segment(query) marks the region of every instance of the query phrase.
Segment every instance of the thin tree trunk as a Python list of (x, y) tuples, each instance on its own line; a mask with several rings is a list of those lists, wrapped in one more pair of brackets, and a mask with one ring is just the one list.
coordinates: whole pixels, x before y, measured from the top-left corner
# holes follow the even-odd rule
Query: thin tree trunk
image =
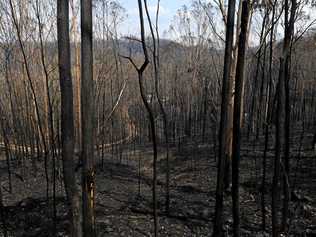
[[(284, 190), (283, 194), (284, 196), (282, 218), (282, 232), (287, 233), (289, 229), (289, 212), (290, 190), (289, 176), (290, 174), (290, 117), (291, 113), (290, 98), (290, 91), (289, 84), (290, 78), (291, 50), (291, 43), (294, 32), (294, 28), (297, 6), (296, 0), (291, 0), (291, 9), (289, 12), (288, 0), (285, 0), (285, 35), (283, 49), (284, 71), (284, 79), (285, 101), (284, 107), (285, 112), (284, 131), (284, 167), (283, 171), (284, 175), (284, 180), (283, 184)], [(288, 13), (290, 13), (290, 17), (288, 19)]]
[(46, 115), (48, 119), (47, 121), (48, 143), (48, 147), (50, 144), (52, 150), (51, 155), (52, 153), (53, 167), (53, 206), (54, 228), (54, 232), (56, 236), (57, 223), (57, 219), (56, 198), (56, 158), (55, 149), (54, 134), (53, 113), (51, 100), (49, 88), (49, 76), (46, 64), (45, 57), (45, 52), (43, 40), (43, 28), (42, 30), (43, 25), (41, 21), (40, 14), (40, 5), (39, 0), (36, 0), (36, 12), (39, 30), (40, 49), (41, 55), (41, 63), (43, 68), (45, 79), (45, 88), (47, 104), (47, 115)]
[(276, 4), (277, 0), (274, 0), (274, 2), (272, 8), (272, 14), (271, 23), (272, 23), (270, 32), (269, 53), (269, 70), (268, 68), (269, 73), (269, 77), (267, 99), (267, 106), (265, 118), (265, 126), (264, 151), (262, 163), (262, 176), (261, 197), (261, 201), (262, 223), (262, 230), (265, 231), (266, 227), (266, 211), (265, 207), (266, 203), (265, 201), (266, 181), (266, 175), (267, 155), (267, 151), (269, 143), (269, 127), (271, 118), (270, 113), (272, 105), (271, 106), (272, 86), (272, 80), (273, 82), (272, 74), (273, 52), (273, 43), (275, 23), (274, 23), (276, 8)]
[(38, 128), (44, 149), (44, 165), (45, 171), (46, 185), (46, 189), (47, 203), (48, 201), (48, 196), (49, 184), (48, 171), (47, 173), (48, 166), (47, 161), (48, 151), (44, 133), (42, 126), (39, 109), (38, 101), (36, 95), (34, 86), (32, 81), (31, 74), (28, 61), (25, 50), (22, 40), (22, 34), (18, 21), (17, 21), (12, 0), (9, 0), (10, 9), (13, 22), (17, 35), (19, 46), (21, 50), (23, 58), (24, 65), (28, 81), (28, 83), (30, 87), (33, 99), (35, 110), (36, 118), (38, 122)]
[(159, 106), (160, 112), (162, 116), (163, 120), (163, 132), (166, 144), (166, 192), (165, 196), (166, 198), (165, 202), (166, 214), (169, 215), (170, 203), (170, 177), (169, 156), (169, 143), (168, 126), (168, 122), (167, 115), (164, 108), (163, 103), (160, 97), (159, 88), (160, 73), (159, 68), (160, 70), (159, 48), (159, 44), (158, 21), (158, 17), (160, 4), (160, 0), (158, 0), (158, 3), (156, 15), (156, 37), (155, 35), (150, 16), (147, 4), (147, 0), (145, 0), (145, 8), (147, 17), (149, 24), (151, 34), (153, 43), (153, 49), (154, 47), (153, 54), (154, 71), (155, 87), (155, 91)]

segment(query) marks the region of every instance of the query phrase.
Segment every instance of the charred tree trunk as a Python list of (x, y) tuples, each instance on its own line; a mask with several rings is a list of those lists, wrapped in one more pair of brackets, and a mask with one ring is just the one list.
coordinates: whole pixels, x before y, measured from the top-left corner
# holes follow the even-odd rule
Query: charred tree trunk
[(57, 5), (57, 20), (58, 42), (59, 75), (61, 92), (61, 140), (64, 179), (64, 183), (68, 202), (71, 225), (71, 236), (74, 237), (82, 236), (81, 225), (80, 200), (75, 178), (74, 161), (74, 144), (75, 140), (74, 135), (73, 95), (71, 73), (70, 49), (69, 32), (69, 5), (68, 0), (58, 0)]
[(155, 35), (153, 27), (148, 8), (147, 4), (147, 0), (145, 0), (145, 8), (148, 21), (153, 42), (153, 53), (154, 73), (155, 87), (155, 91), (159, 106), (160, 112), (162, 116), (163, 120), (163, 134), (165, 139), (166, 147), (166, 191), (165, 198), (166, 198), (165, 202), (166, 214), (169, 215), (170, 203), (170, 197), (169, 193), (170, 187), (170, 177), (169, 156), (169, 144), (168, 123), (167, 114), (164, 108), (163, 103), (160, 96), (159, 89), (160, 72), (159, 69), (160, 64), (159, 53), (159, 41), (158, 24), (158, 20), (159, 8), (160, 0), (158, 0), (158, 4), (156, 16), (156, 37)]
[(82, 192), (83, 224), (83, 237), (96, 237), (94, 209), (95, 187), (94, 154), (94, 128), (93, 124), (94, 118), (94, 107), (93, 62), (93, 53), (92, 40), (93, 36), (92, 21), (92, 0), (81, 0), (81, 66), (81, 119), (82, 117), (81, 126), (81, 132), (82, 136), (81, 145), (82, 146), (81, 157), (83, 165), (82, 172)]
[(262, 224), (262, 230), (265, 231), (266, 227), (266, 207), (265, 209), (266, 202), (265, 198), (266, 186), (266, 175), (267, 157), (267, 153), (269, 142), (269, 129), (271, 117), (270, 115), (272, 104), (271, 106), (272, 86), (272, 72), (273, 52), (273, 48), (274, 26), (275, 28), (274, 22), (276, 7), (276, 1), (278, 0), (275, 0), (273, 5), (272, 8), (272, 16), (271, 20), (272, 24), (270, 32), (269, 53), (269, 59), (268, 80), (267, 91), (268, 89), (266, 103), (267, 108), (266, 108), (264, 132), (264, 152), (262, 160), (262, 172), (261, 193), (261, 202)]
[(290, 173), (290, 117), (291, 113), (290, 96), (290, 79), (291, 49), (291, 45), (292, 39), (294, 32), (294, 28), (297, 6), (297, 0), (291, 0), (291, 8), (289, 12), (289, 4), (287, 0), (285, 2), (285, 36), (284, 41), (283, 50), (284, 70), (284, 79), (285, 101), (284, 107), (285, 112), (284, 131), (284, 143), (285, 141), (284, 150), (284, 156), (283, 183), (284, 193), (283, 191), (284, 199), (283, 203), (282, 224), (282, 232), (287, 233), (289, 229), (289, 212), (290, 190), (290, 183), (289, 179)]
[(226, 29), (225, 55), (224, 62), (224, 66), (222, 86), (221, 118), (220, 120), (219, 139), (219, 156), (217, 176), (216, 195), (216, 202), (214, 224), (213, 237), (220, 237), (224, 235), (222, 227), (223, 223), (223, 201), (224, 185), (225, 165), (227, 157), (226, 156), (226, 148), (228, 133), (228, 113), (227, 109), (229, 104), (229, 89), (231, 85), (230, 79), (233, 48), (234, 29), (235, 17), (235, 10), (236, 0), (230, 0), (228, 4), (227, 24)]
[(247, 32), (249, 16), (250, 8), (250, 3), (246, 0), (242, 2), (241, 28), (238, 43), (238, 54), (236, 71), (235, 86), (234, 106), (233, 123), (233, 128), (232, 167), (232, 190), (233, 212), (233, 233), (234, 237), (240, 237), (240, 218), (239, 195), (239, 178), (240, 158), (241, 136), (241, 121), (242, 103), (243, 89), (244, 71), (245, 59)]

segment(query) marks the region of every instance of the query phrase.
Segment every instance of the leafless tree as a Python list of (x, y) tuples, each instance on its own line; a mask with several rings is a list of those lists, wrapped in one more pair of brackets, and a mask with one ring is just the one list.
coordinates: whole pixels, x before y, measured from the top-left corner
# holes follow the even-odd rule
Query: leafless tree
[(70, 53), (69, 26), (69, 2), (66, 0), (59, 0), (57, 10), (58, 48), (59, 73), (61, 93), (61, 120), (62, 142), (62, 153), (65, 189), (67, 195), (71, 225), (71, 236), (82, 236), (81, 225), (80, 198), (75, 178), (74, 161), (74, 135), (73, 96), (71, 72)]

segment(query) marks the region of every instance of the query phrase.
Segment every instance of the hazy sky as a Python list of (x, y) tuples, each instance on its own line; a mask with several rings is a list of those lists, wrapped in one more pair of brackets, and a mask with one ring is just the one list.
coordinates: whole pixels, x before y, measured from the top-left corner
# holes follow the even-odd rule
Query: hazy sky
[[(159, 26), (160, 36), (164, 38), (168, 38), (171, 36), (162, 34), (168, 30), (171, 23), (178, 10), (184, 5), (190, 6), (193, 0), (160, 0), (160, 5)], [(119, 32), (124, 35), (139, 35), (139, 23), (138, 0), (119, 0), (120, 4), (125, 8), (128, 16), (124, 21), (120, 27)], [(310, 15), (310, 19), (303, 21), (299, 21), (295, 24), (297, 29), (304, 29), (310, 22), (314, 21), (316, 17), (315, 8), (313, 10), (309, 7), (303, 7), (303, 11)], [(149, 10), (153, 20), (155, 19), (155, 15), (157, 7), (157, 0), (147, 0), (148, 2)], [(262, 20), (262, 16), (256, 14), (252, 21), (257, 25), (261, 25), (259, 20)], [(259, 29), (257, 29), (251, 37), (250, 41), (255, 43), (257, 41)], [(283, 30), (281, 26), (280, 25), (280, 29), (283, 35)], [(220, 27), (219, 25), (215, 27)], [(148, 28), (147, 33), (148, 35)]]
[[(159, 22), (160, 32), (161, 33), (168, 29), (173, 17), (181, 6), (185, 4), (190, 4), (191, 0), (161, 0), (160, 5), (160, 18)], [(123, 23), (121, 31), (125, 34), (134, 34), (139, 32), (138, 5), (136, 0), (120, 0), (120, 2), (127, 11), (128, 17)], [(149, 10), (154, 18), (156, 10), (157, 4), (157, 0), (148, 0)]]

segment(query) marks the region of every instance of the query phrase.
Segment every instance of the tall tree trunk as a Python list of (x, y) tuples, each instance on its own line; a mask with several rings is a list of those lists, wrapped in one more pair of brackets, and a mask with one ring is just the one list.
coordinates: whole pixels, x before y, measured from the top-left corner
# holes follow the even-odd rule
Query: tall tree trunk
[(138, 82), (141, 96), (143, 104), (145, 107), (148, 116), (149, 124), (149, 131), (151, 135), (152, 140), (153, 154), (153, 176), (152, 197), (153, 207), (154, 229), (154, 236), (157, 237), (158, 235), (158, 224), (157, 201), (157, 154), (158, 156), (157, 149), (156, 131), (155, 126), (154, 113), (149, 101), (148, 100), (144, 85), (144, 79), (143, 75), (149, 63), (149, 57), (147, 49), (146, 41), (145, 36), (145, 32), (143, 8), (142, 0), (138, 0), (138, 5), (140, 25), (142, 50), (144, 56), (144, 60), (140, 67), (137, 66), (131, 57), (124, 57), (129, 60), (137, 72), (138, 76)]
[(140, 91), (142, 100), (147, 112), (149, 120), (150, 126), (150, 132), (152, 137), (153, 153), (153, 185), (152, 189), (153, 205), (154, 228), (154, 236), (157, 237), (158, 235), (158, 224), (157, 201), (157, 193), (156, 195), (157, 189), (157, 149), (156, 132), (155, 128), (154, 115), (151, 107), (147, 100), (147, 96), (145, 93), (143, 81), (143, 74), (149, 63), (149, 58), (145, 38), (145, 33), (144, 20), (142, 2), (141, 0), (138, 0), (139, 16), (140, 20), (141, 32), (141, 37), (142, 47), (145, 59), (145, 60), (141, 67), (137, 70), (138, 74), (138, 78)]
[(69, 212), (71, 224), (71, 228), (70, 232), (72, 237), (78, 237), (82, 236), (81, 224), (80, 197), (76, 183), (74, 165), (74, 128), (73, 95), (71, 73), (70, 49), (69, 32), (69, 4), (68, 0), (58, 0), (57, 5), (57, 21), (58, 43), (59, 74), (61, 93), (61, 135), (63, 168), (64, 178), (64, 182), (68, 203)]
[(264, 152), (262, 160), (262, 168), (261, 201), (262, 224), (262, 230), (265, 231), (266, 227), (266, 209), (265, 207), (266, 203), (265, 199), (266, 185), (266, 175), (267, 157), (267, 153), (269, 142), (269, 129), (271, 117), (270, 113), (272, 105), (271, 106), (272, 86), (272, 74), (273, 52), (273, 43), (274, 33), (275, 23), (274, 23), (276, 8), (276, 1), (278, 0), (274, 0), (274, 2), (272, 8), (272, 12), (271, 23), (272, 23), (270, 32), (269, 49), (269, 60), (268, 79), (266, 104), (265, 123), (264, 128), (265, 126), (264, 137), (265, 135), (264, 142)]
[(274, 172), (272, 186), (272, 231), (273, 237), (278, 237), (280, 230), (278, 212), (279, 208), (280, 190), (279, 191), (280, 186), (279, 183), (281, 167), (281, 153), (284, 142), (283, 138), (284, 138), (283, 134), (284, 114), (284, 70), (283, 66), (284, 62), (282, 58), (280, 60), (280, 65), (279, 80), (277, 88), (277, 105), (276, 128), (276, 136), (275, 151)]
[(230, 80), (233, 46), (234, 31), (235, 15), (235, 10), (236, 0), (229, 0), (228, 5), (228, 9), (226, 31), (225, 51), (224, 66), (222, 86), (221, 118), (220, 120), (219, 139), (219, 156), (217, 176), (216, 195), (216, 202), (214, 224), (213, 237), (220, 237), (224, 235), (222, 228), (223, 220), (223, 203), (224, 181), (226, 157), (226, 153), (227, 135), (228, 128), (227, 124), (228, 120), (228, 112), (227, 110), (229, 102), (229, 89), (231, 85)]
[(289, 11), (289, 4), (287, 0), (285, 2), (285, 36), (284, 41), (283, 50), (284, 70), (284, 79), (285, 101), (284, 107), (285, 112), (284, 131), (284, 156), (283, 183), (284, 191), (283, 193), (284, 197), (282, 217), (282, 231), (287, 234), (289, 227), (289, 222), (288, 218), (289, 214), (290, 188), (290, 183), (289, 179), (290, 173), (290, 117), (291, 113), (290, 96), (290, 90), (289, 85), (291, 74), (290, 76), (291, 53), (291, 43), (294, 32), (294, 28), (297, 6), (297, 0), (291, 0), (291, 8)]
[[(160, 71), (159, 44), (158, 21), (159, 10), (160, 4), (160, 0), (158, 0), (157, 10), (156, 15), (156, 30), (154, 31), (147, 4), (147, 0), (144, 0), (146, 13), (149, 24), (151, 35), (153, 42), (153, 57), (154, 71), (155, 89), (155, 93), (158, 101), (160, 112), (162, 116), (163, 122), (163, 134), (165, 139), (166, 147), (166, 189), (165, 198), (166, 198), (165, 202), (166, 214), (169, 215), (170, 203), (170, 177), (169, 154), (169, 144), (168, 123), (167, 114), (164, 108), (163, 102), (161, 99), (159, 91)], [(155, 33), (156, 31), (156, 35), (155, 37)]]
[[(289, 193), (289, 184), (288, 180), (289, 164), (289, 154), (287, 150), (289, 146), (285, 144), (289, 142), (289, 133), (285, 131), (289, 128), (287, 118), (289, 111), (286, 112), (286, 80), (288, 80), (289, 72), (289, 68), (290, 46), (294, 28), (296, 8), (296, 0), (292, 0), (291, 12), (289, 17), (289, 4), (288, 0), (285, 0), (284, 10), (285, 22), (285, 30), (283, 47), (283, 51), (280, 60), (279, 79), (277, 89), (277, 107), (276, 130), (275, 158), (272, 191), (272, 231), (273, 237), (278, 237), (281, 231), (278, 214), (280, 194), (279, 185), (281, 173), (281, 168), (282, 168), (284, 179), (284, 197), (282, 217), (282, 231), (287, 231), (288, 227), (287, 221), (288, 217)], [(284, 167), (281, 166), (282, 151), (284, 150)]]
[(235, 86), (234, 106), (233, 123), (233, 137), (232, 170), (232, 190), (233, 212), (233, 218), (234, 222), (233, 227), (233, 233), (234, 237), (240, 237), (240, 225), (239, 190), (239, 177), (240, 157), (241, 135), (241, 120), (243, 88), (244, 72), (245, 58), (247, 35), (248, 24), (250, 8), (250, 4), (248, 0), (244, 0), (242, 3), (241, 28), (238, 43), (238, 54), (236, 71)]
[(81, 144), (82, 146), (81, 157), (83, 165), (82, 174), (82, 192), (83, 224), (83, 233), (85, 237), (96, 236), (95, 227), (94, 205), (95, 193), (95, 182), (94, 159), (94, 128), (93, 124), (94, 118), (94, 97), (93, 74), (93, 53), (92, 40), (93, 36), (92, 21), (92, 0), (81, 0), (81, 66), (81, 119), (82, 117), (81, 126), (81, 133), (82, 137)]
[[(227, 130), (226, 145), (225, 143), (226, 149), (226, 159), (225, 166), (224, 185), (224, 189), (228, 191), (230, 191), (232, 179), (232, 173), (231, 168), (232, 164), (232, 150), (233, 128), (233, 123), (234, 101), (234, 88), (236, 68), (237, 64), (238, 50), (238, 42), (239, 38), (237, 36), (236, 39), (234, 43), (233, 42), (232, 53), (232, 60), (230, 66), (230, 74), (229, 78), (230, 82), (230, 87), (228, 88), (228, 92), (229, 96), (227, 108), (228, 111), (227, 116)], [(239, 1), (237, 14), (236, 31), (236, 35), (239, 36), (240, 32), (241, 15), (242, 1)]]

